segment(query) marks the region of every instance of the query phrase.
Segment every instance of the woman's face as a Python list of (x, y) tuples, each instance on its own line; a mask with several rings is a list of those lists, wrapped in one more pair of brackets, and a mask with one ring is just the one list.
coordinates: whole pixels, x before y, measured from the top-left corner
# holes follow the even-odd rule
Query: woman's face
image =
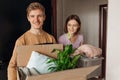
[(78, 28), (79, 28), (79, 25), (77, 21), (73, 19), (71, 20), (69, 20), (67, 24), (67, 27), (68, 33), (73, 34), (75, 34), (76, 33)]
[(40, 29), (42, 29), (43, 24), (45, 20), (45, 16), (42, 10), (38, 9), (34, 9), (36, 10), (31, 10), (28, 15), (27, 17), (29, 22), (30, 22), (31, 26), (31, 28), (38, 29), (42, 28)]

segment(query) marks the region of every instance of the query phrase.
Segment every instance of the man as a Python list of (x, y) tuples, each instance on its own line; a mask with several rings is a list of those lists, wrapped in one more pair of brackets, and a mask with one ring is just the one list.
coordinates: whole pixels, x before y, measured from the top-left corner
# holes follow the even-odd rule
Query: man
[(17, 80), (17, 69), (16, 71), (17, 63), (17, 56), (16, 49), (18, 46), (27, 45), (31, 45), (43, 43), (56, 43), (55, 39), (54, 37), (43, 30), (42, 27), (46, 17), (45, 12), (45, 8), (41, 4), (37, 2), (34, 2), (30, 4), (27, 9), (27, 18), (30, 23), (31, 27), (30, 30), (26, 31), (23, 35), (18, 38), (15, 44), (14, 51), (13, 49), (13, 54), (9, 63), (8, 70), (8, 80)]

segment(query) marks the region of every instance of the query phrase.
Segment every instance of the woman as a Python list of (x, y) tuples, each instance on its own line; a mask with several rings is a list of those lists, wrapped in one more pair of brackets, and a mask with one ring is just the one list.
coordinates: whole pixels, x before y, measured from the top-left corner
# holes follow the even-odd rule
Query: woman
[(70, 44), (72, 44), (73, 48), (73, 49), (77, 48), (81, 45), (82, 45), (84, 40), (83, 39), (83, 35), (79, 33), (81, 27), (81, 23), (80, 18), (76, 15), (72, 15), (68, 16), (68, 18), (66, 20), (64, 29), (65, 33), (59, 37), (58, 42), (59, 43), (65, 45), (63, 46)]

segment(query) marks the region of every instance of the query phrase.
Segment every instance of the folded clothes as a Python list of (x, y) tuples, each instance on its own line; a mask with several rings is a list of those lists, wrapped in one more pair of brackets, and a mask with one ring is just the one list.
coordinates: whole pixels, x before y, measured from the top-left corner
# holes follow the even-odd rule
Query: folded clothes
[(98, 48), (92, 45), (88, 44), (84, 44), (82, 45), (76, 49), (76, 50), (73, 55), (75, 55), (79, 54), (84, 55), (89, 58), (92, 58), (101, 56), (102, 52), (102, 49), (100, 48)]

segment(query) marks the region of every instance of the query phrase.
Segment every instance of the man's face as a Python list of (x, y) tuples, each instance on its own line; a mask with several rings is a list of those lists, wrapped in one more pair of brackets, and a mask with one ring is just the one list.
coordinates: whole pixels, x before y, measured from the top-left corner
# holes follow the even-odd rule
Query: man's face
[(27, 17), (29, 22), (30, 22), (31, 26), (31, 28), (38, 29), (42, 29), (43, 24), (45, 20), (45, 16), (42, 10), (38, 9), (34, 9), (36, 10), (31, 10), (28, 15)]

